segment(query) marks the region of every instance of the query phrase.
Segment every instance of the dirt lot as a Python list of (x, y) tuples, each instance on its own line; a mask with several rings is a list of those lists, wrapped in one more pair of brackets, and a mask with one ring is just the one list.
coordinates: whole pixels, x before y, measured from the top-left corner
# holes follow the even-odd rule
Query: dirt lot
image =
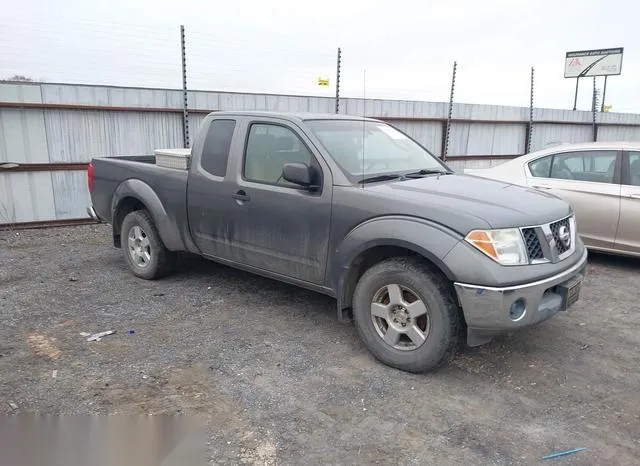
[[(216, 464), (638, 464), (640, 451), (640, 262), (593, 255), (583, 295), (571, 314), (559, 316), (532, 330), (500, 338), (486, 346), (463, 351), (453, 365), (435, 374), (418, 376), (400, 372), (374, 361), (359, 341), (353, 327), (337, 323), (332, 299), (188, 256), (175, 276), (156, 282), (139, 281), (129, 274), (119, 251), (111, 248), (108, 226), (82, 227), (0, 233), (0, 413), (38, 412), (60, 414), (177, 413), (202, 415), (211, 427), (210, 461)], [(540, 461), (544, 454), (583, 446), (587, 450), (559, 459)], [(79, 333), (114, 329), (119, 333), (88, 343)]]

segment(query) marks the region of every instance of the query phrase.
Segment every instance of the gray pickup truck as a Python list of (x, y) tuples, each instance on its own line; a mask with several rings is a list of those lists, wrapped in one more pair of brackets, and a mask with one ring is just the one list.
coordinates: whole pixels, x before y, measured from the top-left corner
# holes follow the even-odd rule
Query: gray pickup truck
[(494, 335), (532, 326), (572, 306), (579, 297), (588, 254), (578, 234), (570, 205), (554, 196), (531, 189), (454, 172), (409, 136), (380, 120), (348, 116), (259, 112), (213, 112), (204, 119), (184, 168), (159, 166), (154, 156), (95, 157), (88, 168), (88, 180), (92, 203), (88, 215), (112, 225), (114, 247), (123, 249), (124, 257), (134, 276), (153, 280), (170, 272), (178, 251), (188, 251), (221, 263), (336, 297), (338, 320), (354, 323), (361, 339), (372, 354), (387, 365), (410, 372), (432, 371), (449, 361), (461, 343), (475, 346), (488, 342)]

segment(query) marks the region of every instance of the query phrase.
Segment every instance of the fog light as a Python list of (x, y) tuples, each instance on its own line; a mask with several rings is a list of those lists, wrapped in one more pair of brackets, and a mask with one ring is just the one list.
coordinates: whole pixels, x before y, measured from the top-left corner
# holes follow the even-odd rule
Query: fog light
[(526, 312), (526, 301), (522, 298), (515, 300), (510, 307), (509, 314), (510, 318), (514, 321), (517, 321), (523, 318)]

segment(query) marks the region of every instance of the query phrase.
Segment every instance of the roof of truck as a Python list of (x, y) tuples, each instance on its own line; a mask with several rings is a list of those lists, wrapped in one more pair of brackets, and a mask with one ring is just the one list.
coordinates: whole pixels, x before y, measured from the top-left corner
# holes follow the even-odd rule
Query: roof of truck
[(349, 120), (359, 120), (380, 121), (373, 118), (365, 117), (354, 115), (349, 115), (329, 113), (297, 112), (262, 111), (250, 110), (245, 111), (217, 111), (212, 113), (217, 116), (259, 116), (283, 118), (285, 119), (299, 121), (320, 119)]

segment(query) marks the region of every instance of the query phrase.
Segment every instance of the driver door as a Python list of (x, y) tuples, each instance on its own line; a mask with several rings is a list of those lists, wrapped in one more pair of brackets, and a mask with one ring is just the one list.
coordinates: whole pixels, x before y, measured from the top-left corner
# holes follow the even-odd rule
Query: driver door
[[(306, 135), (292, 123), (282, 120), (265, 117), (247, 121), (243, 156), (234, 158), (232, 170), (234, 177), (229, 186), (230, 190), (225, 206), (224, 216), (227, 227), (232, 260), (238, 263), (322, 286), (324, 281), (330, 231), (333, 180), (326, 163), (316, 151)], [(315, 168), (318, 178), (319, 188), (311, 191), (292, 184), (282, 178), (284, 163), (304, 163)]]
[(529, 167), (531, 174), (527, 180), (529, 186), (549, 192), (568, 201), (574, 209), (578, 231), (587, 246), (605, 249), (613, 249), (620, 215), (620, 169), (621, 157), (617, 150), (586, 150), (553, 154), (530, 162)]

